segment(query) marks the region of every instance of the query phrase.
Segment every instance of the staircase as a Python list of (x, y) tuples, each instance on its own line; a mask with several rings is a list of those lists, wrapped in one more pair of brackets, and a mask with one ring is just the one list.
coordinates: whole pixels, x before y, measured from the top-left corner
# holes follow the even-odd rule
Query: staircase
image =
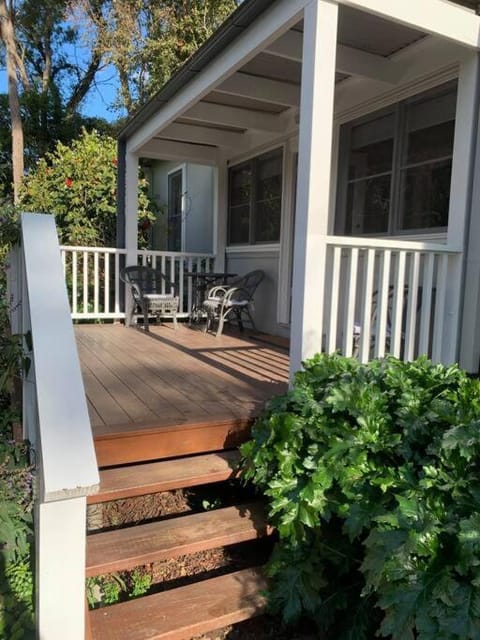
[[(185, 640), (258, 615), (264, 611), (265, 601), (262, 593), (266, 586), (260, 568), (249, 568), (185, 585), (87, 612), (87, 640)], [(273, 533), (266, 523), (263, 504), (251, 502), (126, 527), (90, 534), (87, 538), (86, 576), (90, 577), (132, 569), (138, 566), (199, 552), (263, 538)], [(211, 425), (196, 425), (194, 444), (188, 444), (193, 425), (177, 427), (174, 442), (170, 431), (167, 436), (161, 431), (148, 433), (150, 441), (155, 441), (154, 452), (166, 451), (169, 458), (145, 462), (145, 447), (140, 438), (136, 448), (129, 433), (116, 434), (110, 453), (104, 442), (97, 443), (101, 461), (99, 493), (88, 498), (88, 504), (99, 504), (112, 500), (224, 482), (235, 476), (239, 455), (236, 449), (211, 450), (219, 448), (218, 428), (213, 439)], [(244, 439), (247, 431), (244, 424), (222, 423), (228, 437), (220, 440), (228, 446)]]

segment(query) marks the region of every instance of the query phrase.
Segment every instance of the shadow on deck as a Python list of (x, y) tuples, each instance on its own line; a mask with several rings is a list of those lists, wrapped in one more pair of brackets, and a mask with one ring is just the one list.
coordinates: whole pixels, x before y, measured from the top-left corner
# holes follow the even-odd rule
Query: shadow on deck
[[(159, 429), (175, 438), (172, 430), (181, 428), (186, 451), (190, 451), (188, 441), (198, 436), (198, 429), (216, 431), (210, 448), (215, 448), (223, 437), (222, 448), (229, 445), (228, 438), (231, 433), (231, 446), (235, 446), (237, 434), (244, 438), (246, 430), (269, 398), (287, 390), (289, 360), (287, 342), (261, 334), (222, 335), (218, 338), (180, 324), (176, 331), (169, 325), (152, 326), (149, 334), (138, 328), (126, 328), (122, 325), (76, 325), (75, 330), (93, 431), (99, 456), (98, 441), (130, 437), (137, 447), (140, 432), (144, 440), (142, 455), (152, 458), (158, 456), (151, 448)], [(177, 434), (175, 447), (170, 451), (164, 442), (161, 456), (179, 455)], [(127, 457), (122, 462), (132, 461)]]

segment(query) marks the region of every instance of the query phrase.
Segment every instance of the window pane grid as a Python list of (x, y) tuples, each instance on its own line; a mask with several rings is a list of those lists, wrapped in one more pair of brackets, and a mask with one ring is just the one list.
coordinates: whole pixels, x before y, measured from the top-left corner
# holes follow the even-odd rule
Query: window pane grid
[(439, 231), (448, 226), (448, 215), (455, 120), (456, 83), (451, 83), (399, 103), (387, 110), (344, 125), (341, 132), (339, 174), (346, 188), (339, 189), (338, 204), (342, 206), (339, 212), (343, 227), (336, 225), (336, 229), (347, 234), (394, 234), (411, 231), (434, 230)]
[(229, 168), (229, 202), (228, 215), (229, 244), (249, 244), (278, 242), (280, 238), (280, 227), (282, 196), (283, 170), (283, 149), (279, 149), (257, 157), (239, 166)]

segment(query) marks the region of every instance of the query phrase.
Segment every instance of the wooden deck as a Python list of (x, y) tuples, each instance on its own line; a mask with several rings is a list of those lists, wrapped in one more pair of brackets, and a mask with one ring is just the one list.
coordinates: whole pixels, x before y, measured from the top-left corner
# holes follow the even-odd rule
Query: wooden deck
[(241, 336), (225, 335), (218, 338), (181, 324), (176, 331), (169, 325), (153, 326), (147, 335), (141, 329), (110, 325), (76, 325), (75, 330), (94, 436), (99, 437), (116, 432), (138, 430), (144, 431), (152, 428), (253, 418), (259, 412), (268, 398), (287, 389), (289, 357), (286, 343), (261, 334), (254, 336), (247, 332)]

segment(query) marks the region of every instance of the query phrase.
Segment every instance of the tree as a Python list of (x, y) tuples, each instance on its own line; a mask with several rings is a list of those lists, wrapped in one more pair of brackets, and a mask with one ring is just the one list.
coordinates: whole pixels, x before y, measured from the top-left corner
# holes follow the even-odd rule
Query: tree
[[(54, 150), (38, 161), (35, 169), (25, 179), (21, 188), (20, 201), (22, 208), (27, 211), (51, 213), (55, 215), (60, 240), (63, 244), (109, 246), (115, 246), (116, 236), (116, 196), (117, 170), (116, 143), (114, 139), (96, 132), (83, 130), (82, 134), (68, 146), (58, 141)], [(139, 186), (139, 217), (143, 220), (153, 220), (153, 214), (147, 192), (147, 181), (140, 177)]]
[(0, 34), (5, 47), (5, 54), (8, 79), (8, 99), (11, 118), (12, 162), (14, 193), (14, 203), (18, 202), (19, 190), (24, 171), (23, 154), (24, 143), (23, 138), (23, 128), (20, 107), (18, 80), (18, 74), (22, 77), (25, 87), (28, 88), (28, 82), (23, 61), (18, 51), (13, 22), (12, 12), (7, 5), (6, 0), (0, 0)]
[(116, 105), (130, 114), (156, 92), (185, 60), (190, 57), (237, 6), (237, 0), (160, 0), (156, 2), (149, 0), (108, 0), (104, 3), (101, 13), (93, 0), (78, 0), (83, 10), (85, 24), (88, 20), (91, 27), (93, 38), (109, 63), (115, 67), (119, 78), (119, 93)]
[[(89, 49), (83, 48), (79, 56), (77, 49), (82, 43), (81, 25), (76, 24), (74, 17), (75, 0), (44, 0), (40, 3), (35, 0), (0, 0), (0, 30), (9, 82), (8, 91), (10, 117), (12, 169), (14, 189), (14, 200), (18, 201), (20, 184), (24, 173), (24, 164), (28, 167), (39, 157), (52, 148), (57, 140), (69, 141), (80, 131), (78, 108), (91, 86), (97, 72), (101, 69), (102, 55), (93, 41)], [(104, 0), (92, 3), (92, 13), (101, 9)]]

